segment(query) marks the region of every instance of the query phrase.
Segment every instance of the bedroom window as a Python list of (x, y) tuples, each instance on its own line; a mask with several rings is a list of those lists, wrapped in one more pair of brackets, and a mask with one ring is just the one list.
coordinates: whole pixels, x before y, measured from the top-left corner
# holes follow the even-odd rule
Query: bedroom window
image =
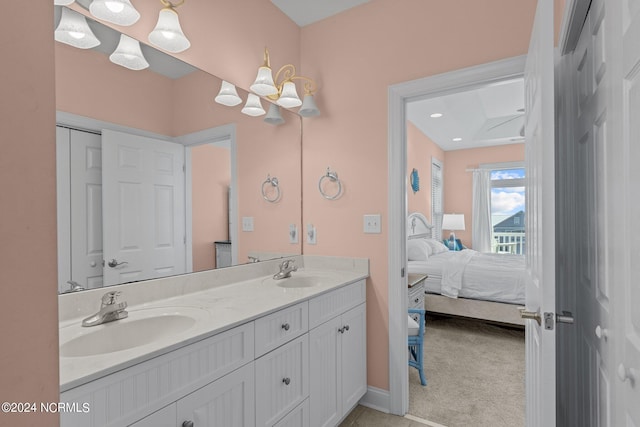
[(442, 233), (443, 201), (443, 178), (442, 163), (438, 160), (432, 157), (431, 178), (431, 217), (434, 228), (432, 231), (432, 235), (434, 238), (441, 239)]
[(491, 168), (491, 208), (492, 230), (492, 251), (500, 253), (524, 254), (525, 244), (525, 222), (524, 218), (525, 210), (525, 172), (524, 167), (512, 167), (508, 168)]

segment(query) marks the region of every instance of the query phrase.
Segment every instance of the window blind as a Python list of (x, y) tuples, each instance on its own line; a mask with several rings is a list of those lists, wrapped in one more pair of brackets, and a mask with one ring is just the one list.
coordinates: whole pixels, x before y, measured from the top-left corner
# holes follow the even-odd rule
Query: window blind
[(432, 157), (431, 172), (431, 220), (434, 227), (432, 233), (432, 237), (441, 240), (442, 238), (442, 228), (443, 206), (443, 180), (442, 163), (436, 159)]

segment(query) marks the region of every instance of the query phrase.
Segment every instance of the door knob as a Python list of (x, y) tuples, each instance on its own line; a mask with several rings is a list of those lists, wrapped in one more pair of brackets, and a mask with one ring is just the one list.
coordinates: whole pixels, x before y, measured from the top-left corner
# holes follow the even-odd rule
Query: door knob
[(618, 367), (617, 372), (618, 377), (622, 382), (626, 382), (628, 380), (632, 383), (636, 381), (638, 378), (638, 371), (632, 368), (626, 368), (622, 362)]
[(118, 267), (119, 266), (128, 264), (128, 262), (124, 261), (123, 262), (119, 262), (115, 259), (111, 259), (108, 263), (107, 265), (112, 268)]
[(595, 334), (598, 339), (604, 339), (606, 342), (608, 338), (608, 329), (603, 329), (599, 324), (595, 329)]
[(187, 420), (189, 421), (185, 421), (182, 423), (182, 427), (194, 427), (194, 425), (193, 421)]
[(520, 313), (521, 318), (525, 319), (529, 319), (536, 320), (536, 321), (540, 326), (542, 320), (539, 312), (538, 311), (534, 312), (528, 311), (524, 307), (520, 307), (517, 309), (521, 312)]

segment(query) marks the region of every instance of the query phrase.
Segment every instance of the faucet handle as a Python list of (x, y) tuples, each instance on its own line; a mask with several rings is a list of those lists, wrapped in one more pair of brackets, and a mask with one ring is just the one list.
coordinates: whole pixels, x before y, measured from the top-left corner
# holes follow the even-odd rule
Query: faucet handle
[(116, 303), (117, 298), (121, 295), (121, 291), (110, 291), (112, 292), (108, 292), (102, 296), (102, 304), (105, 305), (111, 305)]

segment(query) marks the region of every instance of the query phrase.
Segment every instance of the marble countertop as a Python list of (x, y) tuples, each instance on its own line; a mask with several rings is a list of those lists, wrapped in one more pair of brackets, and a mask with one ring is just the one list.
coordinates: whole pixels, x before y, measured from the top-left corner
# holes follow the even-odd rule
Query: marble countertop
[[(299, 277), (309, 276), (322, 278), (317, 284), (311, 287), (287, 288), (277, 286), (271, 275), (258, 277), (195, 292), (126, 307), (129, 314), (128, 318), (92, 327), (80, 327), (82, 317), (60, 321), (60, 346), (81, 335), (92, 333), (111, 326), (119, 322), (134, 322), (141, 314), (150, 309), (163, 309), (168, 312), (174, 311), (179, 312), (181, 308), (197, 312), (198, 321), (186, 330), (175, 334), (169, 334), (146, 344), (109, 353), (77, 357), (65, 357), (61, 350), (60, 365), (60, 391), (63, 392), (91, 381), (184, 346), (209, 337), (267, 314), (368, 277), (368, 264), (365, 272), (364, 268), (344, 269), (334, 269), (306, 267), (292, 274)], [(127, 301), (127, 291), (123, 289), (120, 301)]]

